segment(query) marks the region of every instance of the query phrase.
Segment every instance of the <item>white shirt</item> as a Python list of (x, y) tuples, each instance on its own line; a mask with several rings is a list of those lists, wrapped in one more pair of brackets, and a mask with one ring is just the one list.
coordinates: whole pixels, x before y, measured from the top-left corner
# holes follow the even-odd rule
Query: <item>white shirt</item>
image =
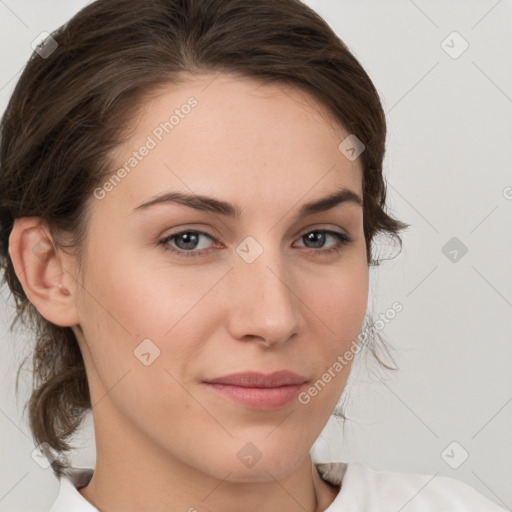
[[(333, 502), (324, 512), (494, 512), (503, 512), (507, 509), (502, 508), (469, 485), (451, 477), (430, 475), (415, 473), (405, 473), (377, 470), (358, 462), (314, 463), (323, 479), (335, 485), (341, 485), (340, 491)], [(77, 489), (87, 485), (94, 471), (89, 468), (74, 468), (69, 475), (60, 477), (60, 490), (57, 498), (49, 512), (100, 512), (82, 496)]]

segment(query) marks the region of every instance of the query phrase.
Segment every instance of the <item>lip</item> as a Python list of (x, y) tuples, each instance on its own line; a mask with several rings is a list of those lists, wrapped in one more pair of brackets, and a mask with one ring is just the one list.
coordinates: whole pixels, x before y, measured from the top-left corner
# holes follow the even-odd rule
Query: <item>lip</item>
[(213, 379), (209, 379), (204, 382), (215, 384), (233, 385), (233, 386), (257, 388), (272, 388), (291, 385), (298, 385), (306, 382), (307, 378), (286, 370), (282, 370), (267, 374), (256, 372), (243, 372), (235, 373)]
[(287, 370), (283, 370), (269, 374), (254, 372), (235, 373), (203, 382), (208, 388), (226, 398), (252, 409), (263, 410), (275, 410), (283, 407), (293, 402), (308, 379)]

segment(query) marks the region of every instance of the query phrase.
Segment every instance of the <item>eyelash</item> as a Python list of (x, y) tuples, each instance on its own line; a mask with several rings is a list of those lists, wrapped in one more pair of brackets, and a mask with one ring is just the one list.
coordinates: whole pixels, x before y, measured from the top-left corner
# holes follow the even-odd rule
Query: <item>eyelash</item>
[[(204, 235), (216, 241), (211, 235), (205, 232), (196, 230), (184, 230), (172, 234), (159, 241), (159, 245), (163, 245), (163, 250), (168, 251), (179, 256), (190, 257), (199, 257), (208, 253), (212, 249), (191, 250), (187, 251), (174, 249), (170, 248), (168, 244), (171, 240), (181, 235), (193, 233), (194, 234)], [(306, 232), (299, 238), (302, 238), (308, 234), (313, 233), (323, 233), (331, 235), (337, 239), (337, 244), (333, 247), (326, 249), (309, 249), (308, 252), (319, 253), (323, 255), (340, 252), (340, 251), (353, 240), (347, 235), (336, 231), (319, 229)]]

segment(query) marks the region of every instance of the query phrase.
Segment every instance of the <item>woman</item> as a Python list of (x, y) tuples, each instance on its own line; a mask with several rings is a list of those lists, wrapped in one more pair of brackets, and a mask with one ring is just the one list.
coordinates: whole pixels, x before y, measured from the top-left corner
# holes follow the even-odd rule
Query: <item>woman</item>
[[(408, 510), (501, 510), (468, 485), (450, 478), (376, 471), (357, 462), (313, 464), (309, 451), (338, 403), (348, 378), (354, 354), (373, 345), (361, 333), (367, 305), (369, 265), (377, 265), (371, 243), (379, 232), (397, 238), (406, 225), (386, 214), (382, 167), (386, 132), (385, 117), (374, 85), (352, 54), (320, 17), (297, 0), (99, 0), (87, 6), (36, 50), (19, 81), (2, 122), (0, 214), (5, 277), (17, 301), (19, 318), (31, 323), (37, 340), (34, 355), (35, 386), (29, 404), (30, 425), (37, 445), (45, 452), (62, 485), (51, 512), (138, 510), (371, 511), (398, 510), (408, 502)], [(66, 455), (72, 448), (68, 441), (90, 409), (93, 415), (97, 455), (95, 469), (73, 468)]]

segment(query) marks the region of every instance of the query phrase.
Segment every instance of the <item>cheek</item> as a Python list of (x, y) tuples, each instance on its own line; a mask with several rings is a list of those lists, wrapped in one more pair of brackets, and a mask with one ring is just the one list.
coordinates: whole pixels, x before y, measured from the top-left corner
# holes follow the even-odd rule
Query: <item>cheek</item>
[[(95, 263), (86, 281), (86, 305), (82, 325), (98, 376), (104, 388), (110, 389), (129, 371), (129, 375), (118, 388), (126, 394), (119, 399), (127, 407), (131, 406), (125, 402), (125, 396), (131, 396), (130, 402), (144, 406), (148, 403), (147, 396), (152, 396), (152, 401), (160, 399), (154, 390), (159, 389), (164, 396), (174, 396), (173, 403), (187, 402), (179, 383), (187, 382), (187, 369), (191, 360), (196, 356), (211, 335), (210, 320), (214, 317), (215, 305), (207, 294), (226, 271), (224, 269), (197, 271), (167, 264), (163, 258), (156, 263), (144, 262), (136, 256), (136, 251), (129, 257), (118, 252), (116, 258), (106, 254), (102, 258), (98, 252), (94, 256)], [(150, 407), (145, 414), (160, 414)]]
[(115, 330), (123, 332), (122, 337), (130, 336), (134, 341), (148, 337), (162, 337), (190, 308), (206, 290), (208, 283), (197, 279), (190, 279), (192, 272), (177, 268), (173, 269), (162, 260), (156, 263), (138, 257), (135, 250), (132, 254), (119, 252), (114, 257), (108, 254), (101, 256), (100, 251), (94, 255), (95, 263), (85, 286), (90, 292), (88, 302), (92, 301), (96, 311)]
[[(354, 257), (346, 260), (321, 280), (316, 277), (307, 281), (307, 289), (303, 290), (303, 296), (307, 298), (307, 305), (314, 312), (309, 316), (311, 324), (308, 339), (315, 338), (315, 344), (307, 343), (305, 349), (309, 361), (314, 361), (317, 377), (321, 380), (322, 398), (314, 401), (313, 407), (333, 407), (346, 383), (359, 342), (359, 337), (367, 307), (369, 276), (365, 258)], [(326, 383), (324, 391), (322, 383)]]
[(364, 256), (360, 258), (355, 254), (338, 264), (332, 267), (320, 277), (314, 276), (305, 280), (303, 295), (307, 299), (306, 303), (312, 310), (330, 329), (338, 340), (341, 338), (345, 340), (358, 334), (366, 312), (368, 296), (369, 274)]
[[(192, 357), (199, 342), (190, 329), (187, 313), (199, 298), (200, 290), (193, 291), (179, 282), (179, 277), (171, 275), (166, 283), (161, 277), (167, 275), (163, 270), (142, 265), (121, 255), (115, 258), (107, 255), (103, 258), (97, 253), (89, 274), (86, 278), (81, 323), (92, 360), (89, 375), (91, 391), (95, 390), (95, 397), (104, 396), (107, 391), (118, 409), (135, 424), (144, 429), (159, 422), (165, 425), (177, 409), (186, 410), (191, 398), (180, 384), (185, 380), (184, 370)], [(183, 328), (188, 328), (188, 336), (184, 338)], [(180, 361), (179, 365), (172, 365), (172, 361)], [(207, 282), (202, 285), (207, 290)]]

